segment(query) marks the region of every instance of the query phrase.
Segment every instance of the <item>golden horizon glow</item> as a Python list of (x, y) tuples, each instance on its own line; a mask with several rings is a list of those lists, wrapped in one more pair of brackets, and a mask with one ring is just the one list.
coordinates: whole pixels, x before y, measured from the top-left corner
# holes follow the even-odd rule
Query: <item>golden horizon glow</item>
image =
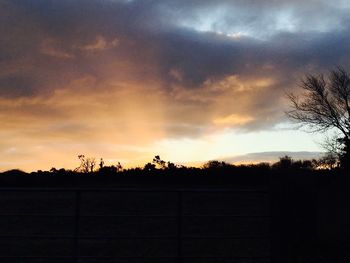
[[(252, 134), (263, 140), (261, 134), (252, 132), (245, 133), (233, 131), (255, 122), (255, 116), (250, 113), (252, 96), (259, 96), (259, 89), (263, 94), (271, 80), (261, 79), (244, 81), (233, 75), (218, 82), (205, 82), (200, 95), (194, 90), (190, 90), (180, 87), (174, 88), (171, 94), (164, 93), (158, 83), (152, 82), (143, 84), (126, 82), (122, 84), (114, 80), (103, 83), (109, 87), (99, 88), (94, 78), (86, 76), (70, 83), (67, 87), (56, 90), (51, 94), (29, 98), (1, 99), (1, 104), (4, 110), (0, 114), (0, 120), (3, 124), (3, 129), (0, 133), (3, 138), (8, 138), (2, 145), (6, 149), (0, 162), (2, 170), (18, 168), (28, 171), (39, 170), (48, 170), (52, 167), (74, 169), (79, 163), (77, 158), (78, 154), (105, 159), (106, 163), (112, 165), (120, 162), (126, 167), (142, 166), (159, 153), (165, 159), (181, 164), (201, 164), (209, 160), (238, 155), (265, 149), (267, 145), (272, 151), (276, 147), (257, 141), (252, 146), (246, 142)], [(318, 150), (311, 141), (304, 150)], [(278, 150), (291, 149), (290, 143), (284, 143)], [(235, 148), (237, 138), (241, 138), (245, 144)], [(230, 101), (236, 97), (239, 102), (237, 109)], [(206, 103), (197, 105), (195, 101), (202, 101)], [(94, 86), (98, 89), (98, 93), (94, 92)], [(238, 113), (230, 113), (233, 109)], [(299, 132), (299, 136), (305, 136)]]
[(0, 1), (1, 34), (0, 53), (0, 171), (17, 168), (29, 171), (54, 167), (72, 169), (79, 165), (78, 154), (105, 159), (108, 166), (120, 162), (125, 166), (138, 166), (150, 161), (156, 155), (176, 163), (197, 163), (215, 159), (234, 159), (249, 153), (270, 152), (321, 152), (322, 135), (316, 136), (296, 131), (286, 118), (284, 112), (288, 107), (285, 94), (290, 91), (296, 92), (300, 78), (310, 72), (324, 72), (334, 65), (349, 66), (348, 25), (347, 21), (349, 6), (340, 0), (330, 9), (327, 1), (323, 0), (317, 5), (317, 16), (312, 2), (292, 1), (276, 2), (274, 9), (265, 1), (146, 1), (70, 0), (32, 1), (19, 0), (15, 1)]

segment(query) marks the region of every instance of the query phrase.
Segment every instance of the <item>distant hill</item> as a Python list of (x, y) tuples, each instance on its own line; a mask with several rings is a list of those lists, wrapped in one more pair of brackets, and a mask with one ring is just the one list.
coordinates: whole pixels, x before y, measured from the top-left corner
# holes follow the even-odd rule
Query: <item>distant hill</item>
[(281, 157), (287, 155), (297, 160), (304, 160), (317, 159), (321, 157), (324, 153), (325, 152), (317, 152), (301, 151), (297, 152), (283, 151), (273, 151), (269, 152), (264, 152), (250, 153), (242, 155), (230, 157), (223, 158), (219, 158), (226, 162), (233, 163), (246, 163), (269, 162), (274, 162), (278, 161), (280, 156)]

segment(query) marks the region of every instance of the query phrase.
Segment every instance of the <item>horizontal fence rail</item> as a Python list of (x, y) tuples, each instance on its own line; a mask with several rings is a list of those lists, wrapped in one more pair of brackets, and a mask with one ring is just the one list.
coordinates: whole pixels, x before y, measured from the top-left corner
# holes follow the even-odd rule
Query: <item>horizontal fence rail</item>
[(268, 189), (208, 189), (106, 188), (0, 188), (0, 261), (19, 262), (52, 262), (142, 262), (149, 262), (146, 260), (157, 260), (169, 262), (206, 262), (210, 260), (225, 260), (219, 262), (271, 262), (271, 240), (270, 229), (271, 220), (270, 193)]

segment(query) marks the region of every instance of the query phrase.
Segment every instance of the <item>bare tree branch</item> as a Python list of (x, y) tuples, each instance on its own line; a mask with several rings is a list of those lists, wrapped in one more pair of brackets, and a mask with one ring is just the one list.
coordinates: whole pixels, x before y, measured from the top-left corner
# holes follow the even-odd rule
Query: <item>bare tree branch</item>
[(342, 142), (338, 145), (344, 157), (350, 155), (348, 147), (350, 139), (350, 75), (343, 69), (339, 67), (335, 70), (331, 71), (328, 77), (326, 77), (322, 74), (316, 75), (308, 74), (301, 80), (300, 87), (303, 92), (298, 96), (292, 93), (286, 95), (291, 104), (291, 110), (286, 112), (287, 116), (305, 126), (309, 127), (312, 132), (324, 132), (331, 129), (335, 129), (340, 132), (341, 137), (337, 138), (338, 142)]

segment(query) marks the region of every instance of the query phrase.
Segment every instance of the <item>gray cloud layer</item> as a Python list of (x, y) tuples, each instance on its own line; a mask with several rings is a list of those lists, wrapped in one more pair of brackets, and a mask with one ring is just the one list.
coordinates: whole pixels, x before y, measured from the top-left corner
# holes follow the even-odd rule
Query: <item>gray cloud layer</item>
[[(294, 1), (238, 1), (181, 0), (177, 1), (163, 0), (142, 1), (90, 0), (38, 0), (34, 1), (16, 0), (0, 2), (0, 97), (12, 99), (49, 96), (63, 88), (79, 89), (90, 93), (101, 93), (120, 88), (126, 83), (147, 87), (156, 82), (162, 97), (175, 98), (166, 110), (171, 122), (180, 123), (173, 129), (175, 134), (192, 133), (196, 128), (188, 128), (187, 124), (204, 125), (216, 116), (204, 116), (215, 103), (226, 103), (217, 114), (223, 117), (233, 115), (254, 114), (254, 121), (243, 123), (247, 129), (266, 127), (281, 120), (284, 89), (293, 88), (302, 74), (311, 71), (324, 71), (338, 65), (349, 67), (350, 36), (347, 1)], [(271, 78), (270, 83), (260, 92), (254, 81)], [(90, 79), (87, 85), (73, 85), (77, 79)], [(222, 88), (223, 83), (233, 76), (239, 77), (232, 83), (228, 83), (229, 87)], [(184, 107), (199, 114), (180, 114)], [(226, 96), (231, 96), (232, 103), (227, 104)]]

